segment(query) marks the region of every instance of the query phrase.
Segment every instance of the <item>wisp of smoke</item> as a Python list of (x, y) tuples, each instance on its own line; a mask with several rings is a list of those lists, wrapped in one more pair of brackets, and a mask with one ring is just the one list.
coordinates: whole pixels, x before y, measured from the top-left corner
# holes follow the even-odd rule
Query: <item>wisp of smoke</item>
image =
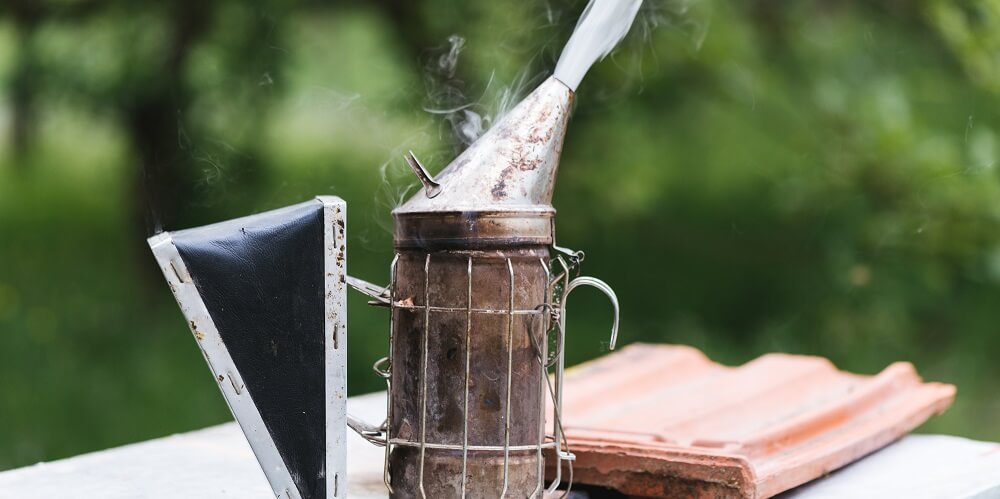
[(560, 57), (555, 70), (554, 76), (575, 91), (583, 77), (593, 64), (607, 55), (623, 39), (630, 29), (643, 0), (590, 0)]
[(454, 34), (449, 37), (448, 41), (450, 47), (447, 53), (440, 56), (438, 60), (438, 66), (441, 72), (449, 78), (454, 78), (459, 56), (465, 44), (465, 39), (458, 35)]
[[(455, 138), (455, 145), (462, 149), (474, 142), (508, 111), (514, 107), (524, 95), (548, 76), (549, 72), (540, 69), (536, 63), (546, 57), (548, 45), (559, 37), (554, 35), (563, 14), (548, 2), (543, 2), (544, 9), (535, 16), (539, 24), (535, 26), (525, 26), (524, 30), (551, 29), (554, 33), (525, 63), (523, 71), (507, 85), (497, 85), (492, 76), (479, 96), (469, 96), (466, 92), (466, 84), (458, 67), (467, 40), (456, 33), (448, 37), (448, 43), (426, 66), (425, 80), (428, 90), (426, 112), (439, 116)], [(574, 32), (563, 50), (555, 72), (556, 77), (574, 89), (592, 64), (605, 56), (626, 36), (642, 4), (642, 0), (590, 0), (578, 22)], [(642, 27), (645, 37), (654, 26), (645, 26), (650, 20), (644, 18)]]
[(447, 49), (428, 64), (425, 79), (428, 105), (423, 108), (425, 112), (441, 117), (443, 123), (447, 124), (456, 139), (456, 145), (463, 148), (476, 141), (495, 122), (516, 105), (524, 94), (547, 75), (537, 71), (530, 62), (526, 63), (522, 72), (508, 85), (498, 87), (492, 76), (478, 96), (466, 96), (465, 84), (457, 69), (461, 53), (467, 41), (459, 35), (454, 34), (449, 36)]
[(451, 127), (459, 143), (467, 145), (476, 139), (482, 132), (483, 121), (480, 114), (471, 109), (477, 102), (467, 100), (464, 90), (464, 83), (457, 75), (459, 58), (466, 42), (462, 36), (455, 34), (448, 37), (448, 49), (427, 66), (426, 83), (428, 90), (427, 99), (431, 105), (423, 108), (426, 112), (441, 116)]

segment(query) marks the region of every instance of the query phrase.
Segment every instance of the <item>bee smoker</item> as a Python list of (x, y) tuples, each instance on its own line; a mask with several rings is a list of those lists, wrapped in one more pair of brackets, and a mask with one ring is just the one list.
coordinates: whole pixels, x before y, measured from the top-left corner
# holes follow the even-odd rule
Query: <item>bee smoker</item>
[[(406, 159), (425, 187), (393, 212), (395, 253), (388, 287), (382, 288), (346, 275), (346, 202), (326, 195), (292, 206), (201, 227), (162, 233), (148, 239), (151, 249), (226, 400), (277, 497), (285, 499), (346, 497), (346, 425), (385, 450), (385, 483), (393, 498), (538, 497), (559, 487), (564, 463), (573, 459), (563, 440), (560, 419), (567, 296), (577, 285), (596, 286), (612, 300), (615, 316), (610, 345), (615, 346), (619, 308), (613, 291), (599, 279), (574, 276), (584, 255), (555, 245), (552, 190), (574, 91), (552, 76), (433, 179), (411, 153)], [(372, 304), (390, 307), (390, 353), (373, 367), (388, 384), (387, 418), (381, 425), (368, 425), (346, 415), (347, 333), (345, 283), (373, 298)], [(546, 490), (546, 468), (556, 470)]]
[[(591, 285), (607, 294), (614, 306), (611, 348), (617, 334), (618, 306), (614, 292), (600, 280), (574, 276), (584, 255), (555, 245), (552, 190), (574, 91), (552, 76), (433, 179), (411, 153), (406, 159), (425, 187), (393, 212), (395, 250), (388, 287), (382, 288), (346, 275), (346, 203), (339, 198), (322, 196), (300, 204), (211, 225), (155, 235), (148, 242), (225, 399), (244, 432), (277, 498), (338, 498), (346, 496), (345, 423), (374, 444), (385, 446), (385, 483), (393, 498), (503, 497), (536, 498), (559, 487), (564, 462), (574, 459), (563, 440), (560, 413), (564, 358), (566, 299), (575, 286)], [(390, 307), (390, 353), (373, 367), (388, 384), (387, 418), (381, 425), (368, 425), (346, 415), (347, 336), (345, 283), (371, 296), (374, 304)], [(546, 490), (546, 468), (556, 470)]]
[[(424, 187), (393, 212), (395, 256), (391, 262), (389, 286), (383, 288), (346, 275), (346, 204), (340, 198), (320, 196), (313, 201), (208, 226), (154, 236), (148, 241), (197, 342), (278, 498), (337, 498), (346, 496), (345, 425), (385, 450), (384, 482), (392, 498), (541, 497), (558, 489), (566, 463), (571, 483), (573, 454), (567, 449), (560, 420), (564, 366), (566, 299), (576, 286), (594, 286), (609, 297), (615, 310), (610, 345), (614, 349), (618, 325), (618, 301), (612, 289), (597, 278), (575, 277), (584, 254), (556, 246), (552, 194), (575, 88), (593, 63), (607, 55), (628, 32), (642, 0), (589, 1), (551, 76), (433, 178), (411, 152), (405, 159)], [(390, 308), (389, 354), (372, 367), (388, 386), (387, 418), (381, 425), (369, 425), (346, 414), (347, 334), (345, 284), (370, 296), (372, 304)]]
[[(393, 498), (492, 497), (541, 497), (545, 487), (545, 458), (556, 459), (557, 476), (548, 488), (558, 487), (563, 462), (574, 458), (561, 442), (560, 409), (566, 296), (577, 285), (595, 285), (612, 299), (616, 315), (610, 344), (614, 345), (619, 311), (614, 292), (601, 281), (585, 276), (570, 280), (584, 255), (555, 246), (552, 192), (574, 91), (552, 76), (433, 179), (411, 152), (406, 159), (423, 184), (423, 189), (393, 212), (395, 255), (391, 265), (390, 285), (385, 290), (352, 278), (349, 283), (391, 310), (390, 353), (373, 367), (387, 382), (389, 392), (386, 422), (376, 428), (348, 418), (352, 427), (373, 443), (385, 446), (385, 481)], [(549, 434), (546, 422), (547, 406), (554, 420)]]
[[(552, 191), (574, 91), (552, 76), (433, 179), (411, 153), (406, 159), (425, 187), (393, 212), (395, 250), (388, 287), (382, 288), (346, 275), (346, 203), (339, 198), (322, 196), (308, 202), (198, 228), (162, 233), (148, 239), (154, 254), (200, 348), (276, 495), (282, 498), (334, 498), (346, 495), (345, 423), (371, 442), (385, 447), (385, 483), (393, 498), (498, 497), (538, 497), (559, 487), (564, 462), (574, 459), (564, 443), (560, 421), (567, 295), (578, 285), (595, 286), (612, 299), (615, 315), (610, 347), (614, 348), (619, 308), (613, 291), (599, 279), (574, 276), (584, 255), (555, 245)], [(346, 284), (371, 296), (374, 304), (390, 307), (390, 352), (374, 366), (389, 388), (387, 419), (380, 425), (367, 425), (346, 415)], [(555, 475), (546, 490), (546, 459), (555, 459)], [(552, 414), (551, 433), (545, 420)]]

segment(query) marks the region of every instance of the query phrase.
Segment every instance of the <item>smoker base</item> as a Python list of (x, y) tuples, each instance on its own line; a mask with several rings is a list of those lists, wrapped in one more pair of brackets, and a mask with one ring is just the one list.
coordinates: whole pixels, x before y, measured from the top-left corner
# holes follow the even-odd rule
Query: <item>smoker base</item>
[[(426, 451), (423, 484), (426, 498), (442, 499), (462, 497), (462, 476), (463, 460), (461, 452), (430, 449)], [(469, 451), (466, 472), (465, 497), (476, 498), (500, 497), (503, 490), (503, 455), (492, 452), (475, 452)], [(507, 491), (504, 497), (515, 498), (541, 498), (545, 484), (539, 481), (539, 462), (536, 452), (512, 452), (509, 458)], [(393, 499), (421, 498), (419, 483), (420, 450), (412, 447), (396, 447), (390, 457), (390, 467), (392, 471)]]

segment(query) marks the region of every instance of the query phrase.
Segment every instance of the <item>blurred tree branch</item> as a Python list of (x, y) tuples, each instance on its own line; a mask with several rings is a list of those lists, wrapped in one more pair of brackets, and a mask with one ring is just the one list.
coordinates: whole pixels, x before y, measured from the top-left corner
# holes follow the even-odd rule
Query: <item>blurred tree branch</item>
[(929, 0), (924, 4), (929, 22), (935, 28), (973, 80), (979, 85), (994, 93), (1000, 93), (1000, 0), (980, 0), (972, 2)]
[[(38, 99), (45, 92), (70, 93), (82, 98), (80, 103), (99, 111), (113, 111), (136, 157), (130, 192), (137, 248), (144, 253), (143, 236), (164, 227), (177, 228), (192, 223), (193, 207), (202, 206), (197, 197), (200, 178), (195, 164), (209, 154), (200, 154), (204, 125), (186, 123), (193, 101), (204, 90), (191, 80), (190, 61), (193, 53), (215, 35), (225, 47), (223, 63), (227, 67), (218, 73), (219, 86), (258, 88), (262, 79), (268, 81), (261, 89), (271, 95), (278, 64), (274, 37), (282, 31), (274, 16), (290, 8), (289, 2), (260, 2), (252, 7), (244, 7), (238, 2), (203, 2), (196, 0), (173, 0), (156, 4), (126, 2), (119, 0), (82, 0), (67, 2), (27, 0), (11, 0), (0, 5), (0, 14), (12, 20), (16, 34), (15, 61), (7, 90), (12, 106), (11, 140), (16, 156), (15, 164), (23, 168), (31, 162), (24, 156), (31, 143)], [(68, 71), (38, 52), (36, 40), (39, 29), (50, 25), (85, 26), (92, 21), (112, 20), (111, 27), (126, 27), (114, 20), (127, 18), (134, 24), (111, 37), (120, 45), (100, 56), (121, 64), (121, 69), (102, 84), (94, 85), (84, 73)], [(244, 102), (230, 106), (255, 114), (246, 144), (251, 148), (258, 144), (269, 99), (254, 98), (253, 107)], [(238, 154), (243, 180), (257, 178), (259, 167), (252, 154)], [(219, 17), (226, 10), (252, 12), (238, 21)], [(129, 33), (151, 33), (152, 45), (139, 43)]]
[(176, 228), (179, 207), (193, 194), (193, 177), (190, 166), (180, 148), (187, 139), (180, 132), (180, 121), (190, 102), (190, 91), (184, 79), (184, 66), (195, 44), (204, 35), (210, 24), (211, 11), (205, 2), (194, 0), (177, 0), (168, 6), (168, 41), (162, 62), (152, 72), (158, 76), (149, 79), (149, 87), (137, 88), (122, 109), (127, 132), (138, 156), (139, 167), (134, 177), (133, 195), (135, 199), (138, 230), (140, 234), (150, 229), (161, 230), (164, 224)]
[(13, 107), (12, 114), (11, 139), (15, 156), (14, 164), (20, 171), (26, 168), (25, 154), (30, 144), (34, 129), (35, 113), (36, 81), (40, 70), (37, 64), (37, 55), (34, 48), (34, 36), (39, 24), (55, 19), (79, 19), (97, 12), (106, 2), (99, 0), (86, 0), (65, 4), (56, 4), (35, 0), (9, 0), (0, 6), (0, 13), (11, 18), (14, 25), (16, 40), (16, 56), (9, 89), (10, 99)]
[[(374, 3), (392, 25), (394, 34), (399, 40), (402, 47), (409, 52), (409, 59), (419, 64), (425, 57), (428, 49), (441, 43), (440, 41), (436, 41), (423, 14), (425, 2), (420, 0), (375, 0)], [(423, 68), (417, 67), (418, 71)]]

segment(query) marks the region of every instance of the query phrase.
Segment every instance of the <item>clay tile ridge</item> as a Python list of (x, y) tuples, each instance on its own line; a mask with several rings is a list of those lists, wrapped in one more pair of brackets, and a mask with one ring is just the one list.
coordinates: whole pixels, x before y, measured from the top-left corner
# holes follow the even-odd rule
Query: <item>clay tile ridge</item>
[(775, 353), (764, 355), (737, 368), (714, 363), (698, 350), (687, 346), (637, 344), (571, 369), (566, 373), (563, 420), (571, 451), (578, 457), (573, 469), (575, 482), (608, 486), (629, 495), (647, 497), (769, 497), (816, 478), (856, 460), (896, 440), (951, 405), (955, 395), (954, 385), (923, 382), (910, 362), (896, 362), (872, 377), (840, 371), (826, 358)]

